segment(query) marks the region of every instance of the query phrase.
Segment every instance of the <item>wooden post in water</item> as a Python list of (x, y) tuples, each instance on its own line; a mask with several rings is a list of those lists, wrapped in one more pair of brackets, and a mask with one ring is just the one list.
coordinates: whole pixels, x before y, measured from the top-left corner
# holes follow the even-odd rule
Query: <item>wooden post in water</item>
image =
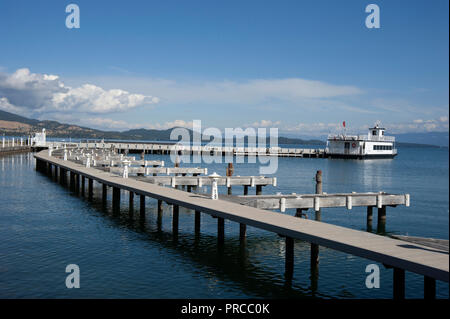
[(373, 211), (373, 206), (368, 206), (367, 209), (367, 226), (367, 231), (369, 231), (369, 233), (372, 229)]
[(107, 186), (106, 184), (102, 184), (102, 204), (105, 205), (106, 205), (107, 201)]
[(218, 222), (218, 242), (219, 244), (223, 244), (224, 242), (224, 218), (219, 217), (217, 218)]
[[(244, 224), (240, 223), (239, 226), (240, 241), (242, 244), (245, 240), (246, 236), (246, 224)], [(248, 185), (244, 185), (244, 190), (243, 195), (248, 195)]]
[[(318, 272), (319, 258), (319, 245), (315, 244), (311, 244), (311, 258), (310, 262), (311, 274), (312, 276), (316, 276)], [(315, 177), (316, 181), (316, 194), (321, 194), (323, 193), (322, 186), (322, 171), (318, 170)], [(315, 212), (315, 220), (320, 222), (321, 218), (321, 211), (320, 209), (316, 211)]]
[(173, 207), (173, 213), (172, 230), (174, 235), (178, 234), (178, 230), (179, 216), (179, 206), (177, 205), (172, 205)]
[[(231, 177), (233, 175), (234, 171), (233, 163), (228, 163), (228, 166), (226, 170), (226, 175), (227, 177)], [(232, 195), (232, 187), (231, 184), (228, 188), (228, 195)]]
[(393, 295), (394, 299), (405, 299), (405, 270), (403, 269), (394, 267), (393, 270), (394, 271), (393, 278)]
[(245, 241), (246, 237), (246, 224), (240, 223), (239, 227), (240, 241), (241, 243)]
[(78, 195), (80, 191), (80, 174), (75, 174), (75, 191)]
[(377, 228), (377, 232), (379, 233), (383, 233), (385, 232), (386, 218), (386, 206), (384, 205), (383, 204), (381, 208), (378, 208), (378, 213)]
[(133, 212), (134, 208), (134, 193), (133, 191), (129, 191), (129, 210), (130, 214)]
[(70, 189), (73, 190), (75, 186), (75, 174), (71, 171), (70, 170), (69, 177), (70, 175), (70, 179), (69, 186), (70, 184)]
[(81, 195), (84, 196), (85, 194), (85, 178), (84, 174), (81, 178)]
[(424, 278), (424, 299), (435, 299), (436, 297), (436, 280), (433, 278), (426, 276)]
[(292, 279), (293, 275), (294, 255), (294, 242), (293, 238), (289, 237), (285, 237), (285, 276), (287, 280), (288, 280)]
[(145, 217), (145, 195), (140, 195), (140, 216), (141, 218)]
[(262, 195), (262, 185), (256, 185), (256, 195)]
[(201, 219), (201, 215), (200, 211), (195, 211), (195, 232), (197, 235), (200, 231)]
[(94, 179), (90, 178), (88, 180), (88, 196), (89, 200), (92, 200), (93, 194), (93, 180)]
[(113, 200), (112, 198), (113, 204), (113, 210), (114, 212), (118, 212), (120, 209), (120, 188), (114, 187), (113, 188)]

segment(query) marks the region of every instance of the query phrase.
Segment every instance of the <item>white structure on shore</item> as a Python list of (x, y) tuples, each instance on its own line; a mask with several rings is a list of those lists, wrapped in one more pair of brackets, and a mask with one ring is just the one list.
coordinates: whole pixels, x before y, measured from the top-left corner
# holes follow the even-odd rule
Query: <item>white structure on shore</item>
[(46, 133), (45, 128), (43, 128), (41, 133), (34, 133), (34, 136), (31, 137), (31, 143), (30, 143), (32, 147), (45, 147), (47, 146), (46, 141)]

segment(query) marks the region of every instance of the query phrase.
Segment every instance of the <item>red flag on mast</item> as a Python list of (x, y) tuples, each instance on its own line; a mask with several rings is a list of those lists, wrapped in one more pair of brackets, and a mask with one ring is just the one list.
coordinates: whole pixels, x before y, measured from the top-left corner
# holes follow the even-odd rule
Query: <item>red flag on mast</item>
[(347, 126), (346, 125), (345, 121), (343, 121), (343, 127)]

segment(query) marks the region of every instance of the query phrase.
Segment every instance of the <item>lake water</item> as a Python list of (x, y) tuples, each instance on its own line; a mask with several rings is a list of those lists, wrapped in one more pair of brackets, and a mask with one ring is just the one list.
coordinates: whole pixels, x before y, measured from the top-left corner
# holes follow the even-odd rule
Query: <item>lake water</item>
[[(365, 285), (365, 268), (371, 261), (322, 247), (320, 253), (319, 277), (311, 279), (309, 266), (310, 246), (307, 242), (295, 241), (295, 267), (292, 282), (284, 280), (284, 239), (272, 233), (248, 227), (248, 235), (245, 245), (240, 245), (238, 224), (225, 221), (225, 243), (223, 247), (217, 245), (217, 220), (202, 214), (201, 232), (199, 236), (194, 235), (194, 212), (180, 208), (179, 233), (177, 238), (172, 237), (171, 214), (167, 205), (161, 222), (158, 226), (155, 200), (147, 199), (147, 213), (144, 221), (138, 217), (139, 204), (136, 197), (134, 219), (129, 215), (127, 194), (123, 192), (120, 214), (112, 214), (110, 199), (106, 208), (101, 205), (101, 187), (94, 182), (94, 197), (92, 201), (73, 193), (36, 170), (32, 153), (0, 157), (0, 298), (287, 298), (392, 298), (392, 271), (379, 264), (381, 272), (381, 288), (368, 290)], [(387, 208), (386, 233), (449, 239), (449, 166), (448, 149), (401, 148), (395, 160), (367, 160), (363, 161), (295, 158), (278, 158), (278, 187), (263, 187), (263, 193), (313, 193), (315, 189), (314, 175), (317, 170), (323, 170), (323, 190), (328, 193), (380, 191), (411, 194), (411, 207)], [(322, 209), (322, 221), (355, 229), (366, 231), (366, 209), (356, 207), (349, 211), (345, 209)], [(423, 298), (423, 277), (406, 271), (406, 298)], [(67, 264), (78, 264), (81, 274), (81, 289), (67, 289), (65, 285), (66, 274), (65, 269)], [(235, 175), (259, 175), (257, 164), (235, 164)], [(449, 284), (437, 281), (437, 297), (449, 298)], [(225, 175), (226, 164), (207, 164), (208, 171)], [(147, 159), (162, 159), (169, 163), (169, 156), (146, 155)], [(242, 194), (242, 187), (234, 187), (233, 194)], [(376, 210), (374, 210), (374, 227), (376, 232)], [(309, 218), (313, 218), (313, 212), (308, 212)]]

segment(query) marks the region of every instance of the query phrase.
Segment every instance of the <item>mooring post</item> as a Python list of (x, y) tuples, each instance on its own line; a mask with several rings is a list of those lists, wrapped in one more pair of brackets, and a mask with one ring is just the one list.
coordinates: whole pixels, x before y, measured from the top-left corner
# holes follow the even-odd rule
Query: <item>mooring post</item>
[(120, 210), (120, 188), (114, 187), (113, 188), (113, 199), (112, 197), (113, 205), (113, 211), (116, 212)]
[(145, 195), (140, 195), (140, 216), (141, 218), (145, 217)]
[(217, 218), (218, 224), (218, 242), (219, 244), (223, 244), (224, 242), (224, 218), (219, 217)]
[(394, 267), (393, 270), (393, 295), (394, 299), (405, 299), (405, 270), (403, 269), (398, 268)]
[(436, 297), (436, 280), (433, 278), (426, 276), (424, 278), (424, 299), (435, 299)]
[[(228, 165), (226, 171), (226, 175), (227, 177), (231, 177), (233, 175), (234, 171), (233, 163), (228, 163)], [(228, 188), (228, 195), (232, 195), (232, 186), (230, 185), (226, 188)]]
[(129, 212), (132, 213), (134, 209), (134, 193), (133, 191), (129, 191)]
[[(319, 245), (311, 243), (311, 258), (310, 262), (311, 272), (313, 274), (317, 273), (318, 269), (319, 261)], [(316, 181), (316, 194), (321, 194), (323, 193), (322, 184), (322, 171), (318, 170), (315, 177)], [(317, 221), (321, 221), (321, 212), (320, 207), (319, 209), (315, 211), (315, 220)]]
[(172, 228), (173, 234), (177, 234), (178, 232), (179, 214), (179, 206), (177, 205), (172, 205), (173, 209), (173, 215)]
[(196, 209), (195, 214), (195, 232), (197, 235), (200, 231), (201, 219), (201, 215), (200, 211), (197, 211)]
[(373, 211), (373, 206), (368, 206), (367, 209), (367, 231), (369, 231), (369, 233), (372, 229)]
[(293, 238), (289, 237), (285, 237), (285, 275), (287, 279), (288, 279), (292, 278), (293, 274), (294, 256), (294, 242)]

